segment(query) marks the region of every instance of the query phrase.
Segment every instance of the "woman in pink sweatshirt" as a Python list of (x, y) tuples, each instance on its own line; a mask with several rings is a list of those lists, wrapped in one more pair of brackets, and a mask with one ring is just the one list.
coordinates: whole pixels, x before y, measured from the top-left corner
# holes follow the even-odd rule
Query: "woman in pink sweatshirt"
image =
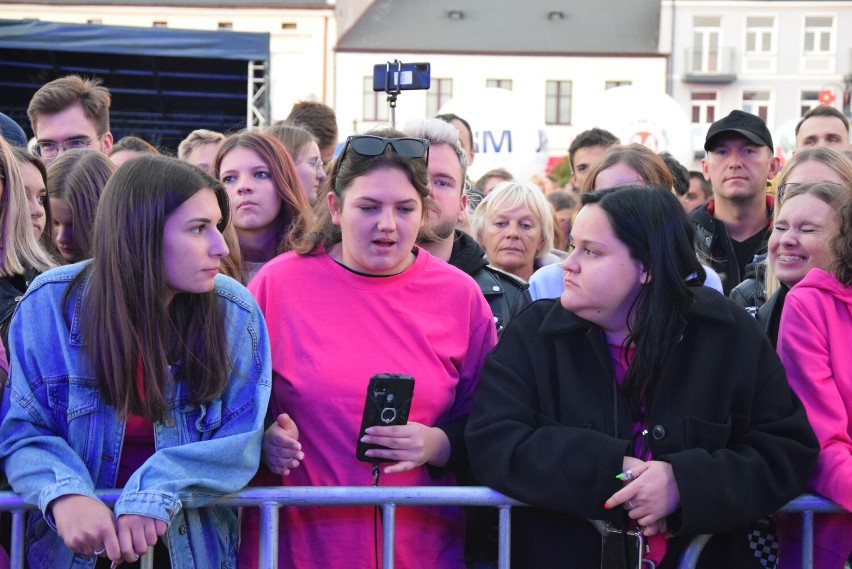
[[(852, 198), (842, 208), (839, 230), (830, 245), (835, 259), (831, 273), (816, 267), (788, 293), (782, 315), (777, 349), (786, 368), (790, 385), (804, 403), (811, 424), (820, 442), (820, 453), (817, 466), (811, 485), (812, 490), (832, 500), (847, 510), (852, 511), (852, 352), (848, 351), (849, 339), (852, 334)], [(852, 513), (815, 515), (814, 566), (823, 569), (842, 568), (852, 552)], [(779, 567), (801, 567), (801, 534), (798, 517), (788, 516), (782, 535)]]

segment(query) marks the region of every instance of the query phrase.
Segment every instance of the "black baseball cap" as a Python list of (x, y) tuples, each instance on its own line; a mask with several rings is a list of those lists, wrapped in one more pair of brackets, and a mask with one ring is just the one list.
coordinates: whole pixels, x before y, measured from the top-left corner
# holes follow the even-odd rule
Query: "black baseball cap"
[(713, 139), (722, 134), (732, 132), (737, 133), (758, 145), (767, 147), (774, 152), (772, 137), (764, 121), (759, 116), (739, 110), (734, 110), (727, 116), (713, 123), (708, 130), (705, 140), (704, 148), (707, 152), (713, 148)]

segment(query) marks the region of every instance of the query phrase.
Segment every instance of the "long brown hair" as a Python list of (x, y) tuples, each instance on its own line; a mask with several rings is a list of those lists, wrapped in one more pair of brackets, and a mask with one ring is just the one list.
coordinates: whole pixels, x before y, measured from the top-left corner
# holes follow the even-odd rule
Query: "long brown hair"
[(600, 172), (620, 163), (624, 163), (637, 173), (646, 185), (657, 185), (673, 189), (673, 178), (664, 160), (657, 154), (643, 145), (636, 143), (625, 145), (614, 145), (609, 147), (596, 165), (590, 171), (581, 190), (582, 193), (593, 191), (596, 178)]
[(235, 148), (244, 147), (254, 151), (267, 166), (274, 186), (283, 204), (276, 219), (277, 226), (276, 255), (289, 250), (287, 235), (296, 220), (306, 215), (310, 215), (311, 207), (305, 194), (301, 189), (301, 181), (293, 160), (282, 143), (272, 135), (254, 131), (246, 131), (229, 136), (221, 146), (216, 156), (214, 170), (216, 178), (221, 180), (221, 163), (226, 154)]
[(45, 186), (45, 193), (43, 206), (45, 213), (45, 227), (41, 235), (38, 239), (39, 243), (52, 259), (60, 262), (61, 258), (52, 238), (53, 219), (50, 201), (51, 194), (50, 189), (47, 184), (47, 173), (46, 166), (39, 157), (34, 155), (22, 148), (15, 146), (11, 146), (12, 155), (17, 160), (20, 171), (21, 165), (28, 164), (34, 167), (38, 172)]
[(97, 208), (101, 193), (116, 168), (110, 159), (102, 153), (94, 150), (83, 149), (66, 151), (51, 162), (48, 168), (48, 193), (51, 198), (62, 200), (68, 204), (71, 212), (75, 244), (83, 259), (91, 258), (91, 235)]
[(2, 191), (0, 198), (0, 277), (5, 277), (23, 274), (28, 267), (41, 271), (51, 268), (55, 263), (39, 243), (34, 233), (24, 185), (13, 148), (0, 136), (0, 184)]
[[(102, 195), (93, 230), (93, 261), (77, 277), (66, 293), (66, 302), (77, 287), (84, 287), (83, 307), (78, 313), (84, 336), (84, 350), (105, 400), (124, 416), (133, 413), (159, 422), (167, 415), (167, 394), (173, 392), (172, 382), (186, 380), (192, 404), (213, 400), (224, 390), (232, 369), (223, 313), (216, 293), (179, 293), (166, 305), (167, 287), (164, 276), (164, 231), (166, 220), (181, 204), (201, 190), (209, 189), (215, 193), (222, 215), (219, 230), (227, 226), (229, 218), (228, 197), (222, 185), (200, 169), (170, 157), (146, 154), (122, 165), (110, 179)], [(143, 399), (137, 388), (138, 368), (142, 369)], [(174, 378), (168, 370), (177, 363)]]

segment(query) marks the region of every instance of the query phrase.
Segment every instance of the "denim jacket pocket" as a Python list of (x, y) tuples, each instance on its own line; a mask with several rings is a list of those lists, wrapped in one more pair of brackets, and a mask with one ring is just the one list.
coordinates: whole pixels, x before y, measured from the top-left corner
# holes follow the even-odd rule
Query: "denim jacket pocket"
[(62, 376), (45, 379), (49, 405), (54, 411), (65, 414), (68, 422), (87, 414), (97, 411), (100, 405), (100, 393), (98, 388), (91, 380), (67, 376)]
[(686, 417), (686, 443), (689, 448), (701, 448), (711, 452), (719, 450), (726, 447), (731, 436), (732, 427), (732, 423), (730, 419), (725, 423), (716, 423), (708, 421), (695, 417)]

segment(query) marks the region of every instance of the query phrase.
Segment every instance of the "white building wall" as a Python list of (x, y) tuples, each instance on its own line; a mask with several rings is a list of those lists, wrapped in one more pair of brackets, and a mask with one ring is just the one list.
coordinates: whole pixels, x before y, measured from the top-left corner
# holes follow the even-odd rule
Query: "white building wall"
[(333, 6), (326, 9), (271, 9), (141, 6), (73, 6), (10, 4), (0, 4), (0, 19), (35, 19), (46, 21), (84, 24), (92, 20), (105, 25), (151, 27), (155, 21), (165, 21), (170, 29), (217, 30), (222, 22), (231, 22), (233, 31), (270, 33), (270, 99), (272, 120), (285, 118), (296, 101), (313, 100), (333, 104), (335, 74), (333, 52), (337, 36), (337, 29)]
[[(630, 81), (633, 86), (659, 92), (665, 92), (666, 62), (665, 57), (574, 57), (483, 55), (409, 54), (339, 52), (336, 57), (337, 70), (335, 107), (342, 136), (356, 132), (362, 132), (378, 124), (363, 119), (363, 77), (371, 77), (374, 65), (398, 59), (406, 63), (430, 62), (432, 80), (439, 78), (453, 79), (453, 95), (484, 88), (488, 79), (511, 79), (513, 90), (533, 111), (541, 126), (545, 127), (545, 90), (547, 80), (572, 81), (571, 125), (546, 126), (550, 156), (564, 156), (571, 141), (577, 133), (591, 126), (588, 111), (604, 91), (607, 81)], [(398, 127), (409, 120), (426, 116), (427, 96), (425, 91), (405, 91), (399, 95), (396, 117)], [(505, 109), (508, 114), (513, 109)]]

